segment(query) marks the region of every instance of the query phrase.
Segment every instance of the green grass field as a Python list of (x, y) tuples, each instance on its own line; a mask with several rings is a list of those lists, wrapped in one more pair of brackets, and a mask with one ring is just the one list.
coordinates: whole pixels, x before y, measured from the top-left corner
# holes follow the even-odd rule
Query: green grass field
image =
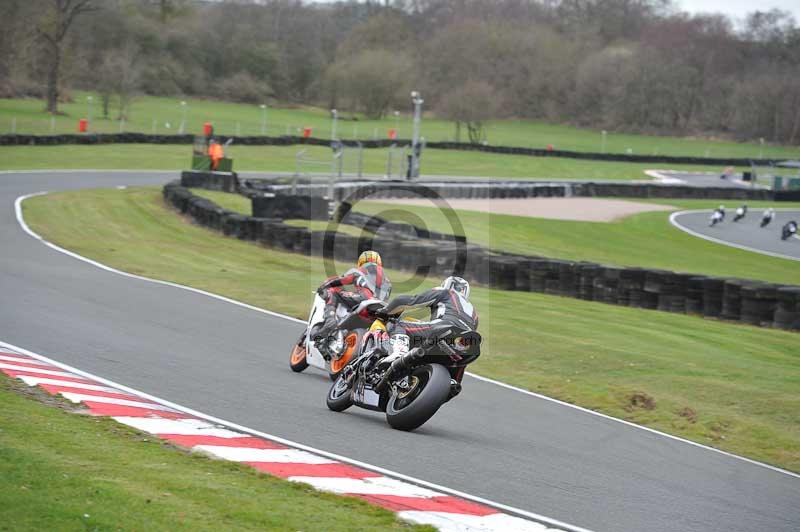
[[(498, 291), (475, 287), (473, 299), (481, 315), (481, 331), (486, 340), (483, 356), (470, 368), (477, 373), (746, 456), (800, 471), (800, 354), (798, 334), (663, 312), (627, 308), (541, 294)], [(267, 249), (256, 244), (225, 237), (192, 224), (165, 206), (157, 187), (57, 193), (29, 199), (23, 203), (24, 216), (33, 229), (51, 241), (95, 260), (130, 272), (198, 287), (272, 310), (304, 318), (311, 290), (326, 276), (320, 261)], [(417, 281), (400, 272), (389, 270), (397, 294), (417, 288)], [(652, 399), (652, 406), (639, 407), (638, 393)], [(421, 288), (439, 281), (427, 278)]]
[[(642, 213), (612, 222), (584, 222), (543, 219), (459, 210), (457, 216), (469, 241), (498, 250), (563, 259), (591, 261), (611, 265), (646, 267), (711, 275), (757, 279), (780, 283), (800, 285), (800, 269), (795, 261), (771, 257), (718, 244), (694, 237), (669, 225), (668, 211)], [(399, 210), (417, 215), (430, 230), (453, 234), (449, 220), (435, 207), (423, 207), (366, 201), (355, 204), (354, 210), (392, 219), (392, 211)], [(250, 200), (239, 195), (195, 189), (193, 193), (206, 197), (228, 209), (251, 215)], [(682, 209), (712, 209), (719, 204), (708, 200), (658, 200), (654, 201)], [(754, 209), (770, 206), (787, 207), (800, 205), (789, 203), (752, 202), (750, 206)], [(351, 226), (341, 225), (336, 229), (357, 236), (361, 233)], [(328, 228), (328, 223), (324, 223), (316, 229)]]
[(340, 530), (434, 530), (429, 527), (415, 527), (399, 522), (392, 513), (358, 500), (318, 492), (310, 487), (261, 474), (249, 467), (227, 461), (215, 460), (180, 450), (151, 436), (138, 433), (112, 420), (74, 414), (75, 407), (0, 374), (0, 505), (3, 517), (2, 530), (14, 531), (33, 530), (208, 530)]
[[(29, 99), (0, 99), (0, 133), (8, 133), (14, 126), (17, 133), (50, 134), (52, 125), (54, 133), (76, 132), (78, 119), (91, 115), (91, 132), (119, 132), (120, 126), (113, 109), (109, 119), (101, 119), (100, 97), (94, 93), (91, 105), (87, 102), (88, 93), (75, 91), (73, 102), (62, 104), (60, 108), (65, 115), (56, 117), (53, 125), (50, 115), (43, 112), (44, 101)], [(605, 149), (610, 153), (626, 153), (629, 148), (633, 154), (757, 158), (790, 158), (800, 156), (800, 148), (766, 144), (763, 148), (757, 143), (727, 142), (703, 139), (607, 133)], [(601, 131), (523, 120), (490, 121), (486, 129), (489, 144), (541, 148), (551, 144), (555, 149), (594, 152), (603, 151)], [(186, 132), (200, 133), (203, 122), (211, 121), (220, 135), (259, 135), (262, 130), (262, 111), (258, 106), (196, 99), (186, 99)], [(183, 118), (181, 98), (139, 97), (133, 104), (128, 122), (122, 125), (125, 131), (155, 132), (163, 134), (177, 133)], [(330, 138), (332, 123), (328, 110), (304, 106), (288, 107), (277, 106), (268, 108), (266, 116), (267, 133), (274, 136), (289, 134), (300, 135), (303, 127), (312, 127), (314, 137)], [(392, 115), (382, 120), (368, 120), (361, 116), (341, 111), (337, 127), (338, 137), (348, 139), (386, 138), (389, 128), (396, 128), (400, 138), (411, 138), (410, 101), (408, 107), (401, 109), (401, 116), (397, 119)], [(425, 115), (420, 132), (429, 141), (453, 141), (454, 124)]]
[[(597, 162), (558, 158), (548, 158), (430, 149), (424, 153), (422, 172), (425, 177), (437, 175), (536, 179), (651, 180), (644, 172), (659, 165), (633, 163)], [(29, 169), (188, 169), (191, 161), (191, 147), (187, 145), (129, 145), (73, 146), (24, 146), (0, 147), (0, 170)], [(326, 163), (319, 165), (305, 165), (300, 169), (302, 173), (331, 173), (331, 149), (323, 147), (309, 146), (269, 147), (239, 146), (231, 145), (226, 153), (234, 159), (234, 171), (284, 172), (293, 173), (297, 170), (296, 156), (299, 151), (306, 149), (304, 157)], [(363, 173), (385, 175), (387, 171), (388, 150), (382, 149), (363, 150)], [(358, 167), (358, 154), (354, 151), (346, 151), (343, 173), (355, 174)], [(719, 171), (718, 167), (677, 165), (669, 165), (679, 170)], [(399, 165), (396, 152), (393, 174), (397, 177)]]

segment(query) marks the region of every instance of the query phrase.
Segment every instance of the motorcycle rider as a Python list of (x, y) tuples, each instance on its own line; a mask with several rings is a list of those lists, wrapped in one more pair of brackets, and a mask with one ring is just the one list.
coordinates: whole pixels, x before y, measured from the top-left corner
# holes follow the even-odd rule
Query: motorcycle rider
[(720, 222), (724, 219), (724, 210), (723, 210), (718, 209), (714, 210), (710, 218), (710, 220), (709, 225), (713, 227), (715, 225)]
[(797, 234), (798, 229), (798, 225), (796, 221), (791, 220), (785, 224), (782, 229), (782, 240), (785, 240), (794, 235)]
[[(391, 300), (380, 312), (386, 315), (398, 315), (410, 309), (426, 307), (430, 308), (430, 317), (428, 321), (410, 321), (398, 320), (392, 332), (392, 338), (399, 334), (406, 334), (409, 340), (409, 345), (402, 348), (393, 347), (392, 351), (380, 361), (380, 366), (386, 366), (407, 352), (406, 348), (413, 348), (435, 344), (445, 332), (449, 337), (457, 337), (460, 332), (475, 331), (478, 326), (478, 314), (469, 300), (470, 286), (466, 280), (457, 276), (449, 276), (439, 286), (417, 295), (401, 295)], [(459, 383), (463, 375), (463, 367), (455, 377)]]
[[(341, 276), (329, 278), (317, 289), (317, 293), (326, 300), (323, 321), (315, 326), (309, 333), (312, 340), (316, 342), (318, 348), (322, 353), (327, 353), (327, 342), (323, 341), (336, 329), (337, 323), (335, 312), (338, 305), (342, 305), (350, 311), (365, 299), (376, 298), (386, 301), (391, 294), (392, 284), (382, 269), (382, 259), (378, 253), (369, 249), (361, 253), (358, 259), (356, 268), (351, 269)], [(345, 286), (353, 286), (357, 291), (353, 292), (341, 290)]]
[(745, 217), (747, 212), (747, 206), (748, 205), (744, 204), (743, 205), (737, 208), (735, 212), (734, 220), (732, 221), (736, 222)]
[(775, 212), (773, 208), (768, 208), (763, 213), (761, 222), (760, 227), (764, 227), (770, 223), (773, 219), (775, 215)]

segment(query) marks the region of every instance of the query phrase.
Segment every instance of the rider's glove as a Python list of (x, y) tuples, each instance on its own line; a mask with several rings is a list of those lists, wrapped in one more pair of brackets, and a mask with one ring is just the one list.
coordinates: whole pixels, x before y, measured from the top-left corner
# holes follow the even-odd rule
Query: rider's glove
[(320, 285), (318, 289), (317, 288), (317, 293), (322, 297), (324, 297), (324, 294), (326, 290), (332, 286), (335, 279), (328, 279)]

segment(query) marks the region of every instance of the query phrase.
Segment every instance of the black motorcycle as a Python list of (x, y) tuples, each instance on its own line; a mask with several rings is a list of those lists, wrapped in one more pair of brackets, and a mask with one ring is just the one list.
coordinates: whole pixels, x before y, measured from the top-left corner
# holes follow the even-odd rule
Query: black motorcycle
[(787, 223), (782, 227), (782, 232), (781, 239), (785, 241), (786, 240), (797, 233), (797, 224), (795, 221), (791, 221)]
[[(384, 412), (389, 425), (398, 430), (411, 431), (428, 421), (442, 405), (460, 393), (464, 368), (480, 356), (481, 335), (476, 331), (459, 332), (455, 333), (451, 327), (444, 327), (440, 335), (435, 335), (423, 345), (408, 349), (410, 341), (406, 334), (389, 334), (390, 326), (398, 320), (397, 316), (380, 315), (379, 309), (383, 307), (384, 302), (371, 300), (375, 303), (364, 302), (365, 308), (375, 314), (375, 320), (363, 341), (360, 352), (342, 370), (328, 392), (327, 405), (332, 411), (341, 412), (354, 405), (370, 410)], [(382, 361), (390, 351), (398, 348), (402, 354), (388, 364)]]

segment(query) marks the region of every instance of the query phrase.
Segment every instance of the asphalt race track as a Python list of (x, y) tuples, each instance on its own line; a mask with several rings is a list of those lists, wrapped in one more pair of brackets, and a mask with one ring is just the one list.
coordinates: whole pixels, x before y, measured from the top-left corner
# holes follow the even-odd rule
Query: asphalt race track
[(324, 398), (329, 385), (328, 377), (311, 371), (296, 376), (287, 368), (287, 353), (302, 325), (181, 289), (129, 278), (87, 264), (51, 249), (22, 231), (15, 218), (13, 204), (17, 196), (44, 190), (164, 183), (176, 173), (72, 172), (60, 173), (0, 173), (0, 339), (140, 390), (229, 421), (502, 503), (598, 531), (797, 531), (800, 525), (800, 478), (661, 435), (472, 378), (466, 379), (463, 394), (445, 407), (426, 425), (412, 434), (390, 430), (382, 416), (357, 409), (337, 415), (326, 409)]
[(800, 225), (800, 210), (776, 210), (776, 215), (770, 224), (761, 229), (760, 225), (763, 209), (750, 209), (744, 219), (737, 222), (733, 222), (735, 206), (726, 209), (725, 220), (713, 227), (709, 226), (710, 211), (688, 211), (674, 214), (671, 219), (672, 223), (679, 228), (695, 235), (725, 244), (748, 249), (752, 251), (781, 256), (800, 260), (800, 238), (792, 237), (784, 241), (780, 239), (782, 226), (790, 220), (796, 220)]

